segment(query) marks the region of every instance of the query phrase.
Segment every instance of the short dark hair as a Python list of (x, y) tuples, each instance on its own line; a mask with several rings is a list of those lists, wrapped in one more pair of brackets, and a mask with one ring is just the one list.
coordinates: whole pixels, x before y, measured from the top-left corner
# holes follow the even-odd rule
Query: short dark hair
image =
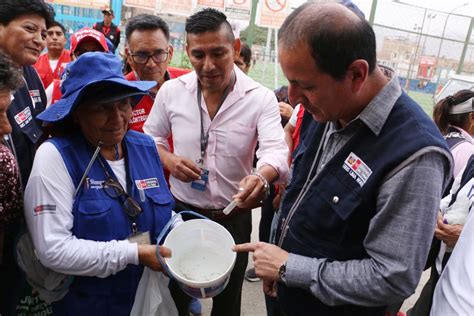
[(137, 30), (162, 30), (167, 40), (170, 38), (170, 33), (169, 28), (166, 22), (161, 18), (157, 16), (149, 14), (141, 14), (131, 18), (126, 25), (126, 40), (128, 41), (130, 38), (132, 33)]
[(442, 134), (446, 134), (448, 129), (450, 125), (458, 127), (464, 129), (468, 123), (470, 119), (470, 113), (454, 114), (449, 113), (451, 108), (468, 100), (474, 97), (474, 91), (466, 89), (457, 92), (453, 95), (448, 96), (438, 102), (435, 106), (433, 110), (433, 120), (440, 130)]
[(226, 28), (228, 32), (228, 40), (233, 43), (235, 39), (231, 26), (227, 19), (226, 15), (220, 11), (212, 8), (206, 8), (202, 10), (197, 12), (186, 19), (185, 31), (189, 34), (198, 34), (208, 32), (212, 32), (219, 31), (222, 25)]
[(250, 66), (251, 62), (251, 60), (252, 52), (250, 48), (246, 43), (242, 42), (240, 52), (240, 56), (242, 56), (244, 63), (248, 66)]
[(37, 14), (45, 19), (45, 23), (47, 28), (51, 27), (53, 23), (55, 14), (53, 8), (49, 5), (43, 0), (0, 0), (0, 24), (4, 25), (8, 25), (12, 21), (22, 15), (29, 14)]
[(279, 31), (278, 36), (280, 43), (289, 48), (293, 48), (302, 41), (307, 43), (317, 67), (337, 80), (342, 79), (349, 65), (357, 59), (362, 59), (368, 62), (370, 75), (376, 67), (376, 45), (375, 34), (369, 23), (358, 15), (352, 12), (344, 15), (337, 11), (321, 10), (321, 12), (315, 11), (313, 7), (325, 5), (318, 3), (305, 3), (294, 11), (287, 17)]
[(51, 25), (48, 28), (48, 29), (52, 27), (56, 27), (54, 26), (60, 27), (63, 33), (63, 35), (66, 35), (66, 29), (62, 24), (57, 21), (53, 21)]
[(0, 90), (8, 89), (12, 91), (16, 90), (23, 85), (23, 82), (20, 68), (15, 64), (13, 62), (6, 54), (0, 51)]

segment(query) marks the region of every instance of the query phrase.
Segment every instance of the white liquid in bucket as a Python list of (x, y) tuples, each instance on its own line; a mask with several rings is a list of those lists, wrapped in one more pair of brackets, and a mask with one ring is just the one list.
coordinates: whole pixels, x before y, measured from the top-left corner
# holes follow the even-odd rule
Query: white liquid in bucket
[(180, 273), (183, 277), (190, 281), (199, 282), (203, 282), (210, 281), (217, 278), (225, 273), (228, 266), (228, 259), (217, 251), (209, 248), (197, 248), (181, 256), (178, 264)]

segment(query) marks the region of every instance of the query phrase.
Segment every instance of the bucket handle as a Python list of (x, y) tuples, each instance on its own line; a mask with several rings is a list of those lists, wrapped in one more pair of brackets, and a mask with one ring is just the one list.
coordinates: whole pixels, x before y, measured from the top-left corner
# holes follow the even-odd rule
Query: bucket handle
[(177, 217), (183, 214), (193, 215), (194, 216), (198, 218), (209, 220), (211, 220), (209, 218), (193, 211), (182, 211), (178, 213), (177, 213), (171, 217), (171, 218), (161, 231), (157, 238), (156, 255), (158, 260), (169, 278), (174, 279), (163, 257), (160, 255), (159, 250), (160, 245), (159, 244), (162, 240), (165, 235), (166, 234)]

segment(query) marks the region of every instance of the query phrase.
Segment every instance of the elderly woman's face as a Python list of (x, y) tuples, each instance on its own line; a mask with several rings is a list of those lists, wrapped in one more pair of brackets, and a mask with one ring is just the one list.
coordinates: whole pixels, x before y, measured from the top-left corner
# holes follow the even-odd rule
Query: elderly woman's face
[(12, 132), (11, 126), (7, 117), (7, 111), (9, 106), (11, 102), (11, 91), (8, 89), (4, 89), (0, 90), (0, 142), (1, 140), (5, 134), (8, 134)]
[(128, 123), (131, 117), (132, 111), (129, 97), (124, 99), (108, 103), (94, 103), (80, 104), (73, 113), (73, 120), (78, 123), (82, 133), (89, 142), (95, 146), (97, 145), (99, 141), (103, 142), (104, 146), (112, 146), (121, 142), (128, 128)]
[(33, 14), (26, 14), (18, 17), (6, 25), (0, 25), (0, 48), (16, 63), (21, 66), (30, 65), (35, 64), (45, 46), (45, 41), (47, 34), (45, 19), (39, 15)]

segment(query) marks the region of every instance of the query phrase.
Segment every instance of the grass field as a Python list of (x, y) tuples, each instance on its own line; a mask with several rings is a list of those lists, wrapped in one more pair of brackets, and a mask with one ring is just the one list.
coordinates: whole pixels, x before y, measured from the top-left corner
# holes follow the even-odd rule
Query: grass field
[[(263, 61), (258, 61), (255, 65), (251, 67), (249, 74), (251, 78), (272, 90), (276, 89), (275, 84), (275, 67), (273, 62), (268, 62), (266, 66)], [(171, 66), (186, 68), (192, 68), (188, 58), (185, 53), (175, 52), (175, 53), (171, 62)], [(280, 65), (278, 65), (278, 78), (277, 87), (284, 85), (287, 85), (287, 81), (281, 69)]]
[(408, 95), (412, 98), (419, 104), (420, 104), (424, 111), (431, 117), (432, 117), (432, 112), (434, 103), (433, 99), (432, 94), (427, 94), (418, 92), (410, 91), (409, 90)]
[[(251, 67), (249, 74), (251, 78), (272, 90), (275, 90), (275, 68), (273, 62), (268, 62), (266, 67), (263, 61), (258, 61), (255, 65)], [(430, 117), (432, 117), (433, 101), (432, 95), (413, 91), (409, 91), (408, 95), (416, 101)], [(191, 68), (191, 65), (186, 55), (180, 52), (175, 52), (171, 64), (173, 66), (187, 68)], [(284, 85), (287, 85), (287, 81), (281, 69), (280, 65), (278, 65), (278, 78), (277, 87)]]

